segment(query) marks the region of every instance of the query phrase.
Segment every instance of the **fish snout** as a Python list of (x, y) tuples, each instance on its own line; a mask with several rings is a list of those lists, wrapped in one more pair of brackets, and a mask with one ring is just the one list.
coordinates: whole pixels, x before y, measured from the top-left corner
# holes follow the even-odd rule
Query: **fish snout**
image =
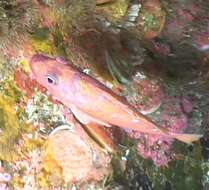
[(32, 56), (30, 63), (32, 64), (36, 62), (41, 62), (45, 61), (49, 59), (50, 58), (46, 56), (41, 54), (36, 54)]
[(37, 75), (38, 73), (42, 73), (45, 68), (45, 64), (43, 64), (47, 62), (48, 59), (49, 61), (49, 57), (46, 56), (41, 54), (35, 54), (31, 59), (29, 65), (30, 63), (30, 67), (31, 69), (32, 75)]

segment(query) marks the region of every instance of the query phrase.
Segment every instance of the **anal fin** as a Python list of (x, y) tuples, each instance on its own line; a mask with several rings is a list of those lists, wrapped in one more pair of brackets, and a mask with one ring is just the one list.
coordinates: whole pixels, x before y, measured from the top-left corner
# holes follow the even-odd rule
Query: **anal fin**
[(117, 148), (113, 141), (112, 137), (111, 139), (109, 132), (105, 130), (103, 126), (98, 125), (94, 123), (90, 123), (86, 125), (85, 124), (84, 128), (87, 132), (99, 145), (107, 151), (111, 153), (113, 153), (117, 152)]

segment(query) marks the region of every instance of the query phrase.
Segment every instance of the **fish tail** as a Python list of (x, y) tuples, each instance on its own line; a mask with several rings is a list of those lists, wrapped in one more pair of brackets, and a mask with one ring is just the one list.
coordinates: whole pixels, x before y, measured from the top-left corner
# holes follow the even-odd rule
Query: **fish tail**
[(170, 138), (174, 138), (187, 144), (191, 144), (191, 143), (200, 139), (200, 138), (204, 136), (201, 134), (190, 134), (178, 133), (170, 132), (167, 128), (163, 128), (158, 126), (154, 123), (148, 119), (144, 117), (143, 116), (143, 121), (141, 116), (141, 119), (140, 117), (141, 125), (139, 128), (138, 125), (136, 125), (131, 129), (135, 130), (139, 130), (138, 131), (150, 134), (156, 134), (164, 136)]
[(180, 134), (170, 133), (170, 135), (174, 138), (187, 144), (191, 144), (191, 143), (200, 139), (203, 135), (199, 134)]

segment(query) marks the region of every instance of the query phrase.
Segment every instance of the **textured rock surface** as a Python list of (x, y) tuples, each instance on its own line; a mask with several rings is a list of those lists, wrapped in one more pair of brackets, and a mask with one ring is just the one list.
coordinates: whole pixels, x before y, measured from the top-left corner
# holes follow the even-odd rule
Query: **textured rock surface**
[(97, 181), (101, 180), (104, 176), (109, 174), (111, 170), (110, 163), (110, 158), (107, 154), (103, 152), (101, 148), (85, 134), (80, 127), (80, 131), (60, 130), (50, 136), (48, 140), (47, 147), (47, 156), (54, 159), (57, 163), (62, 169), (62, 174), (65, 182), (85, 182), (91, 180)]

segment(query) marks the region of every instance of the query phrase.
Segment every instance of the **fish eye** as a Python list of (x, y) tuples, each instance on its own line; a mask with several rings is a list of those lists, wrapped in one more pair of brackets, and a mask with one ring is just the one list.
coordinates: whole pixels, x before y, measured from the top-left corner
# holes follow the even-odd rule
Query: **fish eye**
[(47, 82), (50, 84), (52, 84), (56, 85), (58, 82), (58, 80), (56, 76), (50, 75), (46, 75)]

